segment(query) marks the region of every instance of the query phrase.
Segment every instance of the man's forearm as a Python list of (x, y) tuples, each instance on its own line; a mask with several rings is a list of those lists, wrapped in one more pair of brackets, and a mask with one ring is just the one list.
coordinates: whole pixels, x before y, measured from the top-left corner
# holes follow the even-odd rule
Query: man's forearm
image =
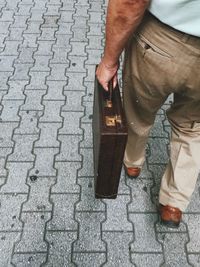
[(145, 11), (149, 4), (150, 0), (110, 0), (108, 6), (107, 18), (106, 23), (106, 43), (105, 47), (103, 60), (105, 64), (109, 67), (111, 67), (117, 63), (120, 55), (125, 46), (127, 41), (132, 33), (137, 27), (141, 21)]

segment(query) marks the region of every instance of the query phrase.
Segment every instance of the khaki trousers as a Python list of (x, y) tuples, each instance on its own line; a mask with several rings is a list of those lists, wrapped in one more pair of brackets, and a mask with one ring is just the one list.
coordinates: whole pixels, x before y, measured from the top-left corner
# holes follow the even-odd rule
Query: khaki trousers
[(123, 83), (124, 105), (127, 118), (129, 135), (125, 153), (124, 162), (127, 167), (142, 166), (145, 159), (145, 148), (150, 130), (153, 124), (157, 112), (170, 94), (174, 92), (174, 101), (167, 113), (167, 117), (171, 125), (172, 132), (170, 144), (170, 149), (171, 153), (168, 165), (162, 178), (159, 198), (159, 202), (164, 205), (170, 205), (184, 211), (188, 204), (191, 196), (194, 190), (200, 167), (200, 38), (192, 36), (179, 32), (160, 22), (151, 15), (147, 13), (138, 31), (131, 39), (126, 48), (123, 75)]

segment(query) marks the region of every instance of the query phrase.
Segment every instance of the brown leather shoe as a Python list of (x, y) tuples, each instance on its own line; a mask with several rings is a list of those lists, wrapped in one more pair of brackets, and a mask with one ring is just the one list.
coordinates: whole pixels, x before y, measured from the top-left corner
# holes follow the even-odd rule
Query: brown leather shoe
[(177, 228), (179, 226), (182, 216), (182, 211), (177, 208), (169, 206), (170, 205), (163, 206), (165, 205), (159, 204), (159, 211), (161, 223), (169, 227), (173, 228)]
[(131, 178), (136, 178), (140, 175), (141, 169), (142, 168), (136, 167), (126, 167), (124, 164), (125, 171), (127, 175)]

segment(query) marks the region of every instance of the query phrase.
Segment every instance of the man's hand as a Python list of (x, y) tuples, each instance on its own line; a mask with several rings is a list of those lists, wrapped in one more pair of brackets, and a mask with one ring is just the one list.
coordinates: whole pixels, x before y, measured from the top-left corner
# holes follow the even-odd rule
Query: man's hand
[(96, 74), (98, 80), (105, 90), (108, 90), (108, 85), (109, 81), (113, 78), (113, 87), (114, 89), (117, 84), (117, 72), (119, 67), (119, 63), (116, 64), (112, 66), (109, 66), (104, 63), (103, 58), (100, 64), (99, 64), (97, 69)]

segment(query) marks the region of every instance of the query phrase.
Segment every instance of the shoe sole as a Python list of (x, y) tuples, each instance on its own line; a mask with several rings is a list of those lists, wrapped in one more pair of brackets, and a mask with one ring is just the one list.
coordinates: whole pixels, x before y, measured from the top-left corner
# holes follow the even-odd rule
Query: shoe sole
[(180, 222), (176, 222), (178, 223), (172, 221), (168, 221), (162, 220), (160, 217), (160, 222), (161, 224), (170, 228), (178, 228), (180, 224)]

